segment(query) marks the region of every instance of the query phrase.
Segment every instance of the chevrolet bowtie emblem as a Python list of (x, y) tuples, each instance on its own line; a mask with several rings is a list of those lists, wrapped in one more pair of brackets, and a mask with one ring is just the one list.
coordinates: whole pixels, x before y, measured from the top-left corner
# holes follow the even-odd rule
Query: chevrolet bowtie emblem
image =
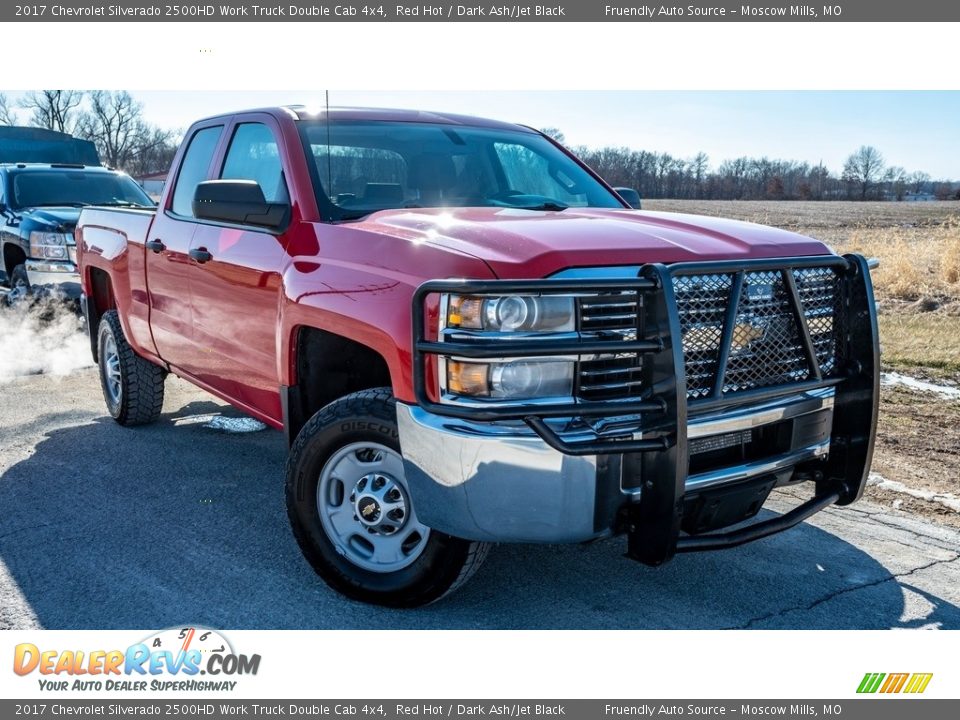
[(741, 352), (747, 349), (754, 341), (761, 340), (766, 336), (767, 328), (765, 325), (754, 322), (741, 322), (735, 326), (730, 349), (734, 352)]
[(368, 517), (375, 512), (375, 506), (372, 502), (364, 507), (361, 511), (364, 517)]

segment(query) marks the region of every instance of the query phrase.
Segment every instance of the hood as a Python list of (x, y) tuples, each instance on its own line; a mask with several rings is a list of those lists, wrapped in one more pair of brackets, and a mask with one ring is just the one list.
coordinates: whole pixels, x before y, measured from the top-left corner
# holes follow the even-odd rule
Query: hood
[(685, 261), (765, 258), (829, 254), (830, 250), (822, 243), (801, 235), (761, 225), (711, 217), (646, 211), (571, 208), (560, 212), (494, 208), (438, 208), (430, 209), (380, 211), (353, 225), (366, 231), (398, 237), (417, 243), (429, 243), (484, 260), (499, 278), (521, 278), (544, 277), (567, 268), (641, 265), (650, 262), (672, 263)]
[(48, 226), (52, 230), (59, 228), (70, 229), (76, 226), (82, 208), (68, 207), (42, 207), (40, 208), (21, 208), (17, 212), (25, 218), (29, 217), (36, 225)]

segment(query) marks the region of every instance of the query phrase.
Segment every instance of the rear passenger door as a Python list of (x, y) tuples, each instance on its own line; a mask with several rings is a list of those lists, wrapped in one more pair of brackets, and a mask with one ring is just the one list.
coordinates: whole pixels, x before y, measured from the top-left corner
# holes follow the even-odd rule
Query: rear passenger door
[[(200, 378), (242, 406), (278, 421), (282, 419), (279, 394), (277, 330), (281, 277), (286, 255), (283, 234), (257, 227), (207, 221), (197, 224), (191, 248), (209, 259), (201, 263), (194, 261), (190, 278), (193, 320), (197, 341), (216, 369), (209, 376)], [(289, 204), (290, 200), (283, 168), (279, 129), (270, 116), (252, 115), (242, 117), (228, 129), (229, 141), (217, 177), (221, 179), (257, 180), (268, 202)]]

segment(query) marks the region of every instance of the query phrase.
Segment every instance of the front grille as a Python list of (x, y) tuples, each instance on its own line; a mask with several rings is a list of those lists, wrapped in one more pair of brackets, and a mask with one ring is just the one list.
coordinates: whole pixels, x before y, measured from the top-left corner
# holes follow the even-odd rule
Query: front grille
[[(790, 290), (780, 270), (744, 271), (727, 366), (720, 385), (723, 395), (812, 379), (814, 375), (805, 351), (801, 328), (794, 314)], [(673, 287), (680, 321), (688, 400), (697, 400), (712, 395), (719, 369), (724, 324), (736, 285), (734, 271), (673, 276)], [(833, 321), (837, 314), (840, 279), (834, 267), (817, 267), (791, 270), (819, 369), (825, 378), (837, 367), (838, 325)], [(642, 355), (622, 354), (584, 357), (579, 364), (577, 396), (585, 400), (606, 400), (642, 396)], [(636, 339), (642, 332), (637, 315), (644, 298), (636, 293), (609, 293), (580, 298), (580, 331), (616, 339)]]
[[(594, 401), (635, 397), (642, 395), (642, 358), (634, 353), (599, 355), (581, 359), (579, 364), (577, 396), (584, 400)], [(636, 340), (638, 332), (638, 311), (643, 298), (636, 292), (621, 292), (582, 297), (579, 302), (579, 324), (581, 332), (617, 340)]]
[[(789, 288), (780, 271), (746, 271), (742, 284), (727, 367), (721, 385), (723, 394), (809, 380), (814, 376), (806, 355), (800, 327), (794, 314)], [(735, 284), (732, 272), (704, 275), (680, 275), (674, 277), (674, 289), (680, 317), (688, 399), (697, 399), (711, 395), (718, 370), (724, 321)], [(791, 270), (821, 373), (828, 376), (836, 364), (837, 343), (834, 323), (839, 283), (836, 271), (831, 268), (807, 268)]]

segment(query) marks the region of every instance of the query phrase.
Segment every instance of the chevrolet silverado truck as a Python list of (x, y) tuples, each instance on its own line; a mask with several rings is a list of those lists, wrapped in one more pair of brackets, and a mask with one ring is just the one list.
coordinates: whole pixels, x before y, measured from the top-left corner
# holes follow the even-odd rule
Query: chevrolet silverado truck
[[(821, 509), (857, 501), (865, 485), (873, 449), (878, 399), (878, 334), (868, 263), (858, 255), (838, 256), (817, 240), (756, 224), (637, 210), (562, 146), (531, 128), (468, 117), (409, 111), (283, 107), (212, 117), (192, 125), (177, 155), (158, 210), (84, 208), (77, 231), (84, 306), (107, 409), (123, 426), (152, 422), (161, 414), (165, 376), (172, 372), (286, 434), (290, 444), (286, 473), (286, 503), (293, 532), (308, 562), (331, 587), (352, 598), (390, 606), (418, 606), (441, 598), (471, 577), (494, 542), (576, 543), (625, 534), (628, 557), (656, 567), (680, 553), (733, 547), (790, 528)], [(811, 497), (784, 514), (755, 517), (774, 488), (796, 484), (809, 486)]]

